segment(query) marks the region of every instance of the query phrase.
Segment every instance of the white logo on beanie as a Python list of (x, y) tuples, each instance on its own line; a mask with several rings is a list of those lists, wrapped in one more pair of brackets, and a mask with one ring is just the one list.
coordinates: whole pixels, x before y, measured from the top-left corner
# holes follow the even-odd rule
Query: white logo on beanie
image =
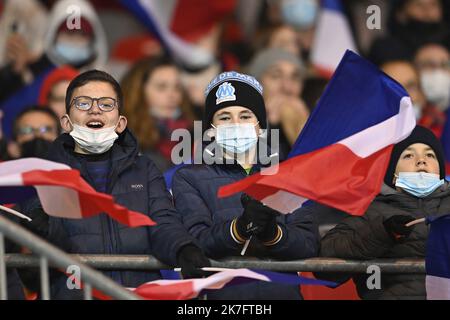
[(225, 82), (219, 86), (216, 92), (216, 105), (217, 105), (223, 102), (230, 101), (234, 101), (236, 100), (235, 89), (230, 83), (226, 82)]

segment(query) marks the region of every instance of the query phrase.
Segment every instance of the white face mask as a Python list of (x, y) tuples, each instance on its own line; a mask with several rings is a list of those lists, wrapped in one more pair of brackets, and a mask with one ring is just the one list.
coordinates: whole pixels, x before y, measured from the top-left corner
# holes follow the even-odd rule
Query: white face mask
[(450, 103), (450, 73), (443, 70), (435, 70), (421, 73), (421, 84), (425, 95), (428, 101), (438, 106), (440, 110), (445, 111), (448, 107)]
[(115, 130), (118, 124), (118, 123), (114, 126), (101, 129), (93, 129), (85, 127), (80, 126), (76, 124), (72, 124), (71, 119), (67, 116), (73, 128), (73, 130), (69, 133), (74, 139), (78, 146), (84, 151), (90, 154), (101, 154), (109, 150), (113, 145), (118, 136)]
[(247, 151), (256, 145), (258, 138), (256, 133), (254, 124), (226, 124), (217, 126), (216, 131), (215, 137), (217, 144), (227, 151), (234, 154), (241, 154)]

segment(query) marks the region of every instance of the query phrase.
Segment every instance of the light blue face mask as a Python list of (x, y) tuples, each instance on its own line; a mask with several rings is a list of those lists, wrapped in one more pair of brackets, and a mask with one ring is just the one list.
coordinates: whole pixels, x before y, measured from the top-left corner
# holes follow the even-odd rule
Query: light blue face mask
[(69, 64), (77, 64), (86, 61), (90, 58), (92, 54), (92, 49), (88, 46), (82, 46), (74, 45), (70, 43), (60, 41), (56, 43), (55, 48), (55, 53)]
[(400, 172), (396, 181), (395, 186), (396, 186), (413, 195), (420, 198), (426, 197), (436, 190), (436, 189), (444, 184), (444, 179), (440, 179), (439, 175), (430, 173), (422, 172)]
[(254, 124), (228, 124), (224, 125), (220, 125), (216, 128), (216, 132), (215, 139), (218, 145), (230, 153), (236, 154), (240, 154), (245, 152), (254, 146), (255, 146), (258, 140), (258, 137), (256, 133)]
[(316, 0), (283, 0), (281, 4), (282, 18), (285, 23), (297, 28), (302, 29), (306, 29), (312, 27), (315, 21), (318, 10), (318, 4)]

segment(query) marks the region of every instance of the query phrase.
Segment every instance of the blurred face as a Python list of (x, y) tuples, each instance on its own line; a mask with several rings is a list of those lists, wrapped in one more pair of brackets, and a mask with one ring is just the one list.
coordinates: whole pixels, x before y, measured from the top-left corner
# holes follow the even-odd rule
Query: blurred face
[(48, 99), (48, 105), (58, 116), (60, 119), (65, 113), (65, 96), (67, 88), (70, 82), (65, 80), (59, 82), (55, 84), (51, 90), (50, 95)]
[(299, 55), (301, 50), (300, 45), (299, 39), (296, 31), (292, 27), (284, 25), (276, 29), (272, 34), (270, 38), (268, 46), (272, 48), (280, 48), (297, 56)]
[(58, 132), (57, 124), (53, 118), (49, 115), (42, 112), (28, 112), (20, 118), (17, 124), (17, 136), (16, 141), (19, 145), (37, 138), (46, 139), (44, 140), (52, 141), (57, 138)]
[(162, 67), (156, 68), (144, 85), (146, 104), (148, 107), (151, 114), (158, 118), (166, 119), (174, 117), (179, 109), (182, 99), (182, 90), (179, 71), (175, 66), (163, 66)]
[[(437, 159), (436, 155), (432, 148), (425, 144), (421, 143), (417, 143), (411, 145), (403, 151), (398, 161), (395, 172), (396, 176), (400, 172), (424, 172), (429, 173), (440, 174), (439, 167), (439, 163)], [(394, 176), (394, 184), (396, 179)]]
[[(76, 108), (74, 104), (71, 105), (69, 114), (71, 122), (80, 126), (96, 130), (109, 127), (113, 127), (117, 125), (116, 130), (117, 133), (121, 133), (126, 127), (127, 122), (125, 117), (119, 115), (118, 105), (112, 111), (106, 112), (101, 110), (98, 105), (97, 101), (94, 101), (92, 107), (86, 111)], [(84, 96), (94, 98), (108, 97), (117, 100), (117, 96), (112, 86), (108, 82), (92, 81), (74, 90), (71, 98), (71, 102), (78, 97)], [(62, 128), (67, 132), (72, 131), (72, 126), (67, 117), (62, 117), (61, 122)]]
[(431, 44), (419, 49), (415, 57), (415, 63), (420, 73), (424, 72), (433, 71), (439, 69), (444, 70), (450, 73), (450, 54), (445, 47), (438, 45)]
[(434, 23), (442, 21), (442, 10), (441, 5), (439, 0), (409, 0), (405, 6), (404, 11), (406, 16), (422, 22), (427, 22)]
[(381, 69), (387, 74), (399, 82), (406, 90), (410, 96), (413, 104), (419, 105), (423, 107), (425, 103), (425, 99), (422, 91), (420, 87), (420, 80), (418, 75), (416, 71), (411, 64), (404, 62), (394, 62), (383, 65)]
[(251, 124), (255, 125), (255, 129), (258, 135), (260, 127), (258, 123), (258, 120), (255, 114), (249, 109), (244, 107), (238, 106), (231, 106), (219, 110), (214, 114), (212, 124), (216, 127), (221, 125), (234, 124)]
[(300, 95), (303, 85), (300, 73), (300, 71), (297, 66), (289, 62), (285, 61), (279, 61), (267, 69), (264, 73), (261, 78), (261, 83), (264, 88), (264, 96), (265, 98), (280, 94), (288, 96), (298, 97)]

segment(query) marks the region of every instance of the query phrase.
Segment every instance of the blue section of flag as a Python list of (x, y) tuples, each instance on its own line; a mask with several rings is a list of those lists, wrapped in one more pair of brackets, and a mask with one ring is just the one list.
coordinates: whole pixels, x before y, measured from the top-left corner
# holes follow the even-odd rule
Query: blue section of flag
[[(159, 27), (157, 23), (153, 18), (151, 14), (139, 3), (139, 0), (120, 0), (121, 4), (135, 15), (160, 42), (166, 50), (170, 51), (170, 48), (161, 33)], [(158, 14), (156, 11), (152, 14)]]
[[(400, 84), (382, 72), (373, 64), (351, 51), (347, 50), (334, 75), (293, 147), (289, 157), (305, 154), (336, 143), (363, 130), (380, 123), (399, 113), (400, 100), (408, 94)], [(349, 87), (349, 83), (354, 84)]]
[(4, 101), (0, 106), (0, 108), (3, 112), (4, 116), (2, 120), (2, 126), (5, 137), (9, 140), (12, 136), (13, 127), (13, 122), (16, 117), (21, 111), (30, 106), (37, 104), (40, 91), (43, 82), (46, 77), (54, 68), (53, 66), (47, 70), (38, 75), (32, 83), (24, 87)]
[(434, 217), (431, 219), (427, 219), (431, 226), (427, 241), (426, 250), (426, 273), (428, 275), (450, 279), (450, 214), (438, 217)]

